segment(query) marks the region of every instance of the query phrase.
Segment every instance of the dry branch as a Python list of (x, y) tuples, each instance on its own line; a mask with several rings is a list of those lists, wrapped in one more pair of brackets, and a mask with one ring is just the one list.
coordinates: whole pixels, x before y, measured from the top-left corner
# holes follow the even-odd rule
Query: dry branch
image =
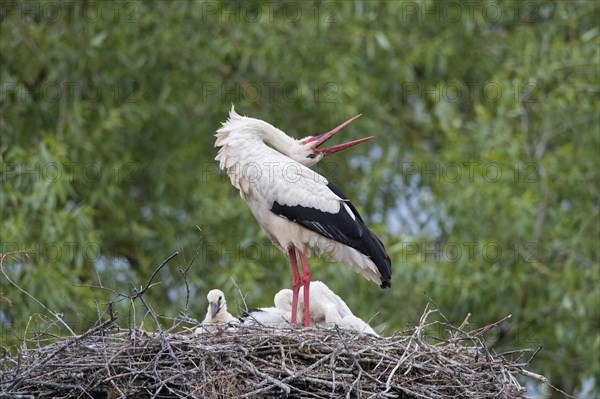
[[(483, 335), (507, 318), (474, 331), (466, 331), (468, 316), (460, 326), (453, 326), (439, 311), (426, 309), (419, 322), (414, 328), (388, 338), (372, 336), (335, 328), (292, 328), (275, 330), (262, 327), (226, 327), (214, 333), (193, 334), (197, 321), (185, 315), (178, 317), (170, 329), (164, 330), (144, 295), (153, 285), (154, 276), (178, 253), (174, 253), (157, 268), (145, 285), (126, 294), (101, 286), (97, 287), (112, 293), (115, 297), (108, 304), (109, 321), (99, 320), (95, 327), (77, 336), (70, 327), (66, 326), (71, 335), (62, 337), (41, 333), (25, 341), (18, 348), (6, 349), (0, 361), (0, 398), (76, 397), (81, 398), (239, 398), (268, 398), (272, 397), (309, 398), (440, 398), (457, 397), (480, 398), (524, 398), (525, 390), (514, 377), (519, 374), (528, 378), (547, 383), (545, 378), (526, 369), (532, 359), (521, 361), (528, 349), (507, 352), (501, 355), (492, 352), (485, 344)], [(139, 300), (155, 323), (157, 332), (150, 332), (140, 328), (122, 328), (115, 322), (112, 304), (122, 300), (130, 301), (130, 312), (135, 312), (134, 302)], [(65, 324), (60, 317), (42, 304), (43, 308), (56, 318), (59, 324)], [(3, 261), (9, 254), (0, 254), (0, 271), (5, 275)], [(430, 321), (431, 315), (437, 312), (442, 321)]]
[[(65, 337), (52, 344), (28, 349), (24, 345), (16, 355), (5, 355), (0, 361), (0, 397), (137, 397), (160, 398), (199, 397), (205, 398), (250, 397), (293, 397), (427, 398), (467, 397), (472, 398), (524, 398), (524, 389), (515, 378), (516, 374), (532, 377), (522, 364), (491, 352), (481, 339), (481, 330), (467, 332), (444, 321), (429, 321), (431, 309), (411, 331), (389, 338), (375, 337), (345, 330), (318, 328), (294, 328), (279, 330), (255, 327), (223, 329), (213, 334), (194, 335), (180, 323), (169, 331), (184, 328), (183, 332), (164, 331), (153, 333), (138, 329), (122, 329), (111, 320), (77, 337)], [(445, 331), (444, 337), (429, 337), (427, 331), (440, 331), (440, 325)]]

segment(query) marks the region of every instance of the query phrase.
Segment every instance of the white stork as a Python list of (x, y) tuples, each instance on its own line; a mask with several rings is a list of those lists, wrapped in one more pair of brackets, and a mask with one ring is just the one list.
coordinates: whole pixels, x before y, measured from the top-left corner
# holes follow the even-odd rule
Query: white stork
[[(232, 106), (228, 120), (217, 130), (215, 147), (221, 147), (215, 159), (220, 162), (220, 167), (226, 170), (233, 186), (238, 189), (265, 233), (276, 246), (289, 255), (293, 276), (292, 323), (296, 322), (299, 289), (304, 284), (304, 298), (308, 299), (311, 273), (306, 258), (313, 250), (318, 254), (325, 253), (332, 259), (385, 288), (390, 287), (391, 271), (391, 261), (382, 243), (367, 227), (356, 209), (341, 191), (323, 177), (307, 167), (315, 164), (325, 156), (370, 139), (365, 138), (325, 149), (317, 148), (359, 116), (353, 118), (325, 134), (296, 141), (268, 123), (261, 120), (238, 115)], [(309, 299), (304, 308), (305, 327), (310, 325)], [(299, 255), (303, 274), (301, 279), (298, 268), (296, 250)]]
[[(346, 316), (353, 316), (352, 312), (345, 302), (326, 285), (320, 281), (312, 281), (310, 284), (310, 294), (309, 303), (311, 324), (335, 324)], [(300, 310), (305, 304), (303, 293), (300, 293), (298, 307)]]
[(348, 315), (343, 318), (335, 323), (337, 325), (342, 328), (350, 329), (375, 336), (379, 336), (372, 327), (361, 319), (353, 315)]
[(291, 305), (292, 295), (291, 290), (281, 290), (275, 295), (274, 300), (275, 307), (251, 309), (237, 317), (243, 325), (274, 327), (290, 327), (291, 311)]
[[(376, 336), (379, 336), (371, 326), (358, 317), (354, 315), (350, 309), (342, 299), (323, 283), (319, 281), (314, 281), (310, 283), (310, 321), (315, 325), (336, 325), (344, 329), (349, 329)], [(292, 290), (285, 289), (278, 292), (275, 298), (276, 308), (268, 308), (260, 310), (270, 311), (272, 309), (280, 311), (285, 311), (286, 316), (290, 314), (292, 299)], [(300, 291), (298, 309), (303, 308), (303, 293)], [(282, 326), (281, 322), (274, 325), (277, 326)], [(272, 312), (273, 315), (278, 312)]]
[[(334, 324), (340, 327), (354, 330), (374, 335), (378, 335), (368, 324), (353, 314), (353, 313), (347, 305), (340, 297), (321, 281), (314, 281), (310, 283), (310, 299), (309, 299), (311, 323), (318, 324)], [(302, 291), (299, 296), (299, 309), (303, 306), (304, 300)]]
[(202, 323), (202, 326), (197, 328), (195, 332), (197, 335), (206, 331), (213, 332), (217, 330), (216, 325), (222, 324), (221, 325), (238, 322), (238, 320), (227, 311), (227, 306), (224, 294), (223, 292), (217, 289), (212, 289), (207, 295), (207, 299), (209, 304), (205, 318)]

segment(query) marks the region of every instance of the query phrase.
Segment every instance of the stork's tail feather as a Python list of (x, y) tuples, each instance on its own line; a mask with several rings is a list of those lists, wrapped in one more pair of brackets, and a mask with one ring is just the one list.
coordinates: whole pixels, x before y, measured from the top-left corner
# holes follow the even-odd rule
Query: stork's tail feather
[(385, 249), (384, 245), (374, 233), (367, 229), (367, 233), (364, 238), (366, 253), (371, 259), (376, 266), (381, 276), (382, 282), (380, 285), (381, 288), (387, 288), (391, 287), (391, 260)]

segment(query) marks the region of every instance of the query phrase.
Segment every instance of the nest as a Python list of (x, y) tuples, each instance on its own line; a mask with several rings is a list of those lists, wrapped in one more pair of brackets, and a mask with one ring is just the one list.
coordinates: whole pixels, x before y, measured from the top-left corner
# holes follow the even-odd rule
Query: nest
[[(385, 338), (334, 328), (304, 328), (274, 329), (262, 327), (224, 327), (216, 332), (197, 335), (179, 325), (168, 331), (150, 332), (140, 329), (122, 329), (110, 319), (81, 335), (61, 338), (52, 343), (27, 349), (25, 344), (17, 355), (5, 355), (0, 361), (0, 397), (28, 398), (51, 397), (108, 398), (126, 397), (147, 398), (175, 398), (186, 397), (209, 398), (290, 397), (329, 398), (333, 397), (362, 398), (438, 398), (459, 397), (482, 398), (523, 398), (525, 390), (514, 377), (519, 374), (538, 379), (544, 378), (525, 370), (526, 363), (520, 362), (526, 350), (503, 355), (493, 353), (484, 343), (483, 334), (498, 323), (470, 332), (450, 325), (444, 321), (428, 321), (429, 309), (415, 327), (406, 332)], [(443, 332), (444, 338), (427, 335), (431, 330)]]

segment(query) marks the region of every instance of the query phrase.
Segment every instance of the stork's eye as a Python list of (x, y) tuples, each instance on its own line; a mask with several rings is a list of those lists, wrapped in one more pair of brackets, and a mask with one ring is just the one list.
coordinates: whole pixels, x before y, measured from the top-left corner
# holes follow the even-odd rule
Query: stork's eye
[(312, 153), (308, 155), (307, 154), (307, 158), (311, 158), (312, 159), (316, 158), (317, 154), (316, 153)]

